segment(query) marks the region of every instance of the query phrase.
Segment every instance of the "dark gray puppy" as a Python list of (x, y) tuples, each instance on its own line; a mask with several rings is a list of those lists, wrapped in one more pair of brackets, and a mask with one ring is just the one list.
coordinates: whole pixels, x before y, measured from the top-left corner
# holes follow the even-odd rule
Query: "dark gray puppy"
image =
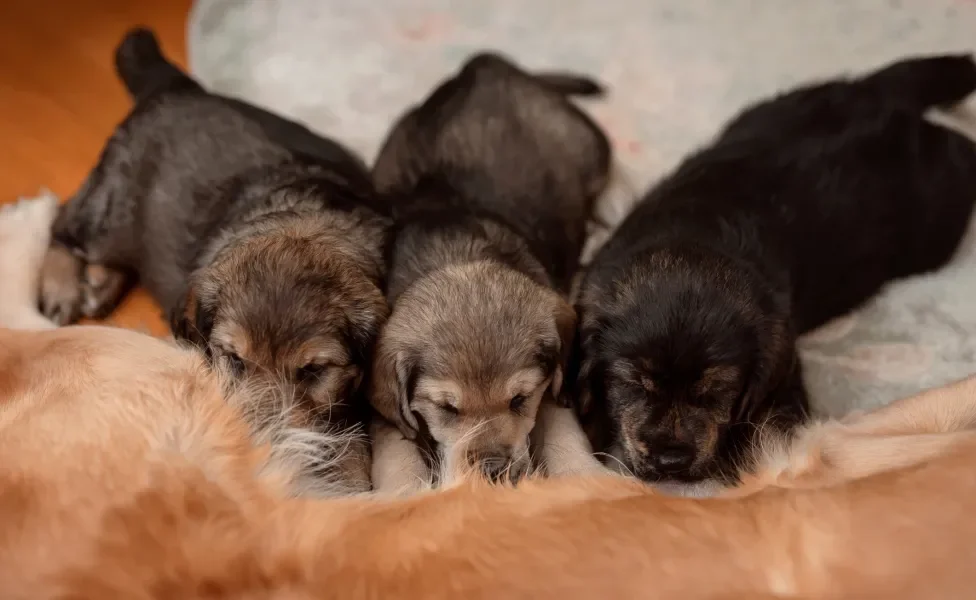
[(603, 91), (594, 81), (571, 75), (530, 75), (500, 56), (484, 53), (471, 58), (456, 75), (439, 86), (424, 103), (407, 112), (394, 127), (378, 156), (373, 172), (376, 189), (390, 199), (396, 221), (387, 294), (393, 312), (378, 341), (370, 393), (373, 407), (410, 439), (432, 439), (441, 455), (441, 476), (448, 479), (473, 466), (493, 475), (520, 475), (529, 465), (529, 436), (543, 397), (557, 397), (577, 324), (574, 311), (563, 295), (578, 264), (594, 202), (607, 186), (611, 155), (609, 141), (593, 121), (567, 99), (568, 94), (598, 95)]
[[(354, 426), (363, 416), (355, 402), (378, 330), (389, 312), (381, 288), (385, 270), (384, 247), (390, 226), (362, 163), (334, 142), (318, 137), (302, 127), (244, 103), (210, 94), (163, 57), (152, 32), (136, 29), (123, 40), (116, 55), (118, 73), (137, 103), (109, 140), (93, 172), (57, 218), (42, 280), (43, 312), (61, 323), (112, 311), (128, 287), (138, 279), (171, 316), (174, 335), (200, 346), (214, 362), (224, 366), (246, 383), (284, 392), (287, 406), (269, 406), (268, 419), (286, 415), (298, 427)], [(334, 461), (346, 473), (353, 489), (368, 488), (368, 453), (364, 443)]]

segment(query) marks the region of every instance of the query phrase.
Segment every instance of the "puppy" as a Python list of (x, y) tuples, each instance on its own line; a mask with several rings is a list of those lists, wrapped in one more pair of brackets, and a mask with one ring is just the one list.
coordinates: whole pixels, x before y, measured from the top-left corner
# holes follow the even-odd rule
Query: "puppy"
[[(58, 323), (70, 322), (80, 314), (96, 318), (108, 314), (137, 278), (170, 316), (174, 335), (202, 348), (209, 358), (249, 385), (287, 392), (294, 398), (288, 419), (297, 427), (354, 427), (362, 418), (355, 401), (378, 329), (389, 312), (381, 290), (385, 267), (383, 250), (389, 225), (362, 164), (335, 144), (261, 110), (209, 94), (163, 57), (152, 33), (136, 29), (121, 42), (116, 59), (118, 72), (137, 104), (109, 140), (92, 174), (61, 212), (53, 228), (54, 243), (45, 263), (41, 289), (44, 312)], [(350, 451), (349, 479), (358, 490), (369, 486), (366, 442)]]
[(756, 432), (764, 428), (787, 431), (807, 416), (808, 407), (795, 346), (795, 337), (861, 305), (891, 280), (939, 268), (951, 258), (967, 226), (976, 196), (976, 149), (969, 139), (922, 119), (927, 108), (958, 103), (976, 88), (976, 66), (969, 56), (940, 56), (901, 61), (866, 76), (811, 85), (758, 104), (737, 116), (711, 144), (690, 157), (651, 190), (597, 255), (583, 276), (578, 310), (581, 314), (580, 363), (581, 404), (595, 408), (587, 417), (605, 435), (595, 445), (608, 448), (635, 474), (648, 481), (692, 482), (733, 478), (746, 463)]
[[(570, 75), (529, 75), (498, 54), (478, 54), (466, 62), (457, 75), (442, 83), (423, 103), (407, 112), (394, 126), (373, 167), (376, 190), (391, 200), (395, 220), (387, 296), (393, 311), (379, 338), (369, 394), (374, 408), (410, 440), (431, 440), (440, 457), (443, 478), (448, 481), (467, 468), (481, 469), (494, 478), (503, 474), (516, 478), (530, 467), (529, 433), (534, 429), (541, 402), (558, 399), (576, 328), (576, 313), (564, 297), (579, 259), (592, 206), (607, 184), (611, 154), (608, 140), (590, 118), (568, 101), (569, 94), (596, 95), (602, 91), (596, 82)], [(374, 439), (389, 440), (391, 436), (378, 431)], [(385, 451), (373, 445), (377, 456)]]

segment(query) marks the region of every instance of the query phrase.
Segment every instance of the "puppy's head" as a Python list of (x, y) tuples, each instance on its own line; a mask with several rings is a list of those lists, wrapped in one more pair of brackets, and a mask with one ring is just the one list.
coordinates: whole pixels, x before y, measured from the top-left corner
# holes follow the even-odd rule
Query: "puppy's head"
[(208, 263), (193, 274), (185, 301), (174, 311), (172, 324), (175, 337), (189, 341), (204, 349), (214, 364), (218, 364), (247, 384), (293, 390), (298, 419), (313, 415), (329, 419), (332, 410), (347, 402), (361, 383), (378, 331), (389, 310), (377, 284), (336, 246), (342, 240), (285, 227), (251, 234), (225, 245)]
[(450, 479), (473, 467), (491, 477), (519, 477), (530, 465), (528, 438), (544, 396), (558, 397), (575, 327), (575, 311), (557, 293), (508, 268), (489, 261), (442, 269), (421, 279), (400, 296), (377, 345), (371, 387), (371, 400), (377, 411), (396, 424), (410, 438), (428, 434), (437, 445), (443, 462), (442, 471)]
[(616, 282), (601, 304), (585, 308), (582, 332), (584, 396), (602, 404), (610, 417), (615, 441), (629, 468), (643, 480), (695, 482), (706, 478), (733, 478), (755, 427), (771, 416), (781, 388), (788, 387), (796, 358), (793, 336), (783, 312), (733, 264), (692, 256), (660, 256), (633, 269), (631, 275)]

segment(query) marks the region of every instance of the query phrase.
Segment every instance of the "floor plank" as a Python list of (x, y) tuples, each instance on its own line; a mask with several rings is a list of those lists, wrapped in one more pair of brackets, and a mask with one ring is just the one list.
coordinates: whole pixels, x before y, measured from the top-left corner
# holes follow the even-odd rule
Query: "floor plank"
[[(126, 30), (139, 24), (155, 29), (165, 51), (178, 64), (185, 65), (185, 22), (192, 0), (168, 0), (157, 2), (142, 0), (3, 0), (0, 4), (0, 140), (0, 203), (47, 188), (66, 199), (76, 189), (96, 160), (105, 141), (130, 107), (129, 99), (114, 73), (113, 52)], [(146, 294), (137, 290), (109, 320), (115, 324), (160, 334), (168, 332), (156, 306)]]

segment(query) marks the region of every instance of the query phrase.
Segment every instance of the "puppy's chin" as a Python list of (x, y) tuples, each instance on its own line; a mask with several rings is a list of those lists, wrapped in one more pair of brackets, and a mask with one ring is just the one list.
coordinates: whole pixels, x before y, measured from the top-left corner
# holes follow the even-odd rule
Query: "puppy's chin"
[(711, 471), (707, 469), (703, 469), (693, 468), (685, 472), (669, 473), (660, 473), (653, 468), (643, 463), (636, 463), (631, 467), (636, 477), (646, 482), (658, 484), (697, 484), (712, 479)]
[(668, 481), (651, 484), (654, 489), (662, 494), (671, 496), (700, 498), (705, 497), (712, 497), (717, 495), (728, 487), (718, 480), (710, 479), (704, 479), (696, 482), (684, 482)]
[(532, 474), (532, 466), (529, 454), (528, 446), (518, 450), (512, 460), (503, 468), (486, 468), (486, 465), (473, 464), (464, 458), (465, 452), (456, 448), (443, 445), (439, 445), (439, 480), (441, 485), (448, 485), (463, 481), (469, 481), (474, 479), (485, 480), (493, 483), (514, 484)]

